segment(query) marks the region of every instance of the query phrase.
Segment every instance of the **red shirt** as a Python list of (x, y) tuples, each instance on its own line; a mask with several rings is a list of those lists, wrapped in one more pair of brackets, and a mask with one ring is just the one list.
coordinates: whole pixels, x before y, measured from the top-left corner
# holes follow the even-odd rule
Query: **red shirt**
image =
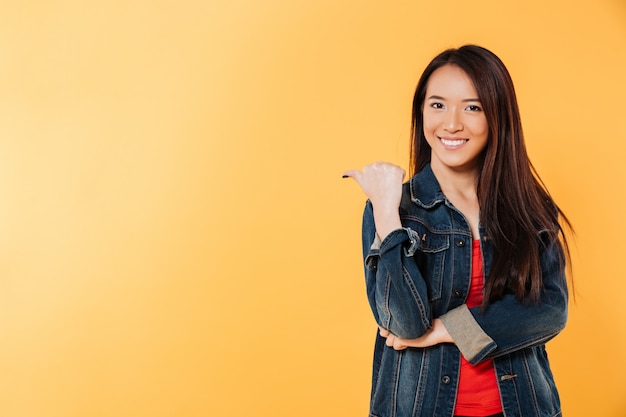
[[(463, 416), (488, 416), (502, 412), (502, 406), (494, 366), (492, 360), (486, 360), (476, 365), (472, 365), (461, 356), (461, 366), (456, 405), (454, 415)], [(484, 283), (482, 259), (479, 240), (474, 240), (472, 252), (472, 272), (470, 292), (466, 302), (469, 308), (482, 305)]]

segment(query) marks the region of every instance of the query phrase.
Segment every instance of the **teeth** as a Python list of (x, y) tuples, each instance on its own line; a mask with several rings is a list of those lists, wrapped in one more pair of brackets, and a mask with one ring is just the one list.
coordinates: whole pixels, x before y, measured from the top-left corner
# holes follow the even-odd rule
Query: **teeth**
[(463, 139), (455, 140), (450, 140), (441, 138), (442, 143), (447, 146), (459, 146), (466, 142), (467, 141)]

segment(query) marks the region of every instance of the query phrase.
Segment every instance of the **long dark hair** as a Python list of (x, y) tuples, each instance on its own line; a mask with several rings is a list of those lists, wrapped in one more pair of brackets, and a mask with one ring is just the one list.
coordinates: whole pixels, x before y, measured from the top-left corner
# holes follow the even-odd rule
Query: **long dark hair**
[(411, 134), (411, 170), (413, 174), (420, 171), (431, 160), (431, 150), (423, 133), (423, 107), (428, 81), (433, 72), (444, 65), (455, 65), (462, 69), (472, 79), (488, 123), (489, 133), (488, 142), (482, 156), (482, 165), (479, 171), (477, 192), (480, 209), (480, 220), (493, 244), (493, 262), (485, 284), (485, 304), (495, 301), (509, 291), (522, 300), (539, 301), (542, 288), (542, 279), (540, 261), (541, 249), (556, 242), (563, 269), (569, 256), (567, 240), (559, 221), (559, 215), (567, 226), (571, 228), (569, 221), (551, 197), (530, 161), (526, 150), (517, 101), (512, 80), (508, 71), (500, 59), (487, 49), (473, 45), (467, 45), (460, 48), (447, 50), (435, 57), (425, 69), (418, 83), (414, 97)]

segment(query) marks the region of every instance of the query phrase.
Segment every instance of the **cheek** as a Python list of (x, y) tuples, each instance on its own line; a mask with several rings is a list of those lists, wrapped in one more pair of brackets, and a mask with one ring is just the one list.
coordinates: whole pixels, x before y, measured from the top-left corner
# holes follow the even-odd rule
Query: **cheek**
[(423, 129), (424, 133), (427, 138), (429, 137), (429, 133), (431, 133), (434, 129), (435, 124), (433, 118), (428, 116), (429, 115), (424, 114), (423, 117)]
[(488, 125), (485, 118), (482, 120), (477, 120), (473, 125), (472, 129), (475, 135), (484, 136), (488, 136), (489, 130)]

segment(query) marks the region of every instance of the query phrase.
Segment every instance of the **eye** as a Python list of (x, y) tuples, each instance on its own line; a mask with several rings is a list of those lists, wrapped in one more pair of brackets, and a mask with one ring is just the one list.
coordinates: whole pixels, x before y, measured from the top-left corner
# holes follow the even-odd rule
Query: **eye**
[(467, 107), (466, 106), (466, 110), (473, 112), (478, 112), (482, 111), (482, 108), (480, 106), (476, 105), (471, 105)]
[(443, 109), (444, 107), (444, 105), (442, 103), (438, 102), (434, 102), (430, 104), (430, 108), (431, 107), (435, 109)]

